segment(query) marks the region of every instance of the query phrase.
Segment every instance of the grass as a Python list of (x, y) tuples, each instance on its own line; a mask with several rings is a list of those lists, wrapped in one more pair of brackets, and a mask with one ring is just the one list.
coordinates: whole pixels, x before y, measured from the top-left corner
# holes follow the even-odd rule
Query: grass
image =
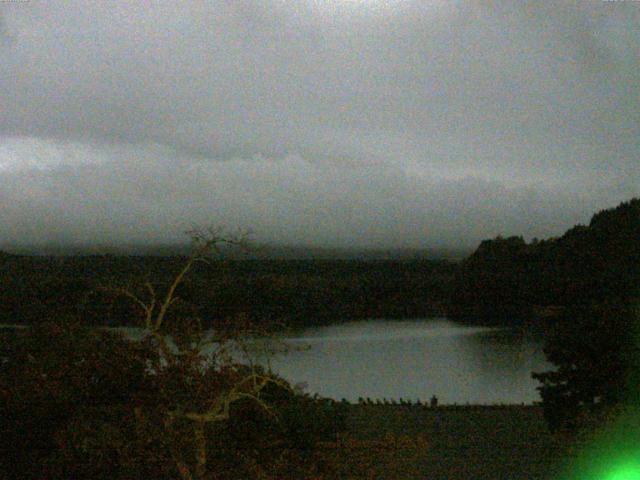
[[(564, 449), (560, 440), (549, 433), (542, 415), (542, 409), (537, 406), (468, 406), (428, 408), (412, 406), (353, 405), (349, 407), (348, 428), (350, 435), (364, 442), (387, 435), (414, 438), (421, 436), (426, 440), (427, 448), (422, 448), (417, 456), (409, 452), (405, 455), (401, 449), (393, 455), (392, 464), (380, 469), (382, 473), (374, 478), (395, 479), (422, 478), (432, 480), (446, 479), (481, 480), (553, 479), (558, 477)], [(405, 473), (393, 473), (409, 471), (407, 462), (412, 462), (414, 471), (410, 477)], [(388, 463), (389, 459), (380, 460)]]

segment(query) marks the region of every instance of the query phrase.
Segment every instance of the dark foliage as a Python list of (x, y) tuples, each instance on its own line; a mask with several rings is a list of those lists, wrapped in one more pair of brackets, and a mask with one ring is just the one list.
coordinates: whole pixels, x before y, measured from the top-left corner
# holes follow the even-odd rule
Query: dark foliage
[(640, 395), (640, 329), (638, 311), (631, 306), (617, 303), (578, 305), (566, 309), (547, 336), (545, 351), (547, 358), (556, 367), (552, 372), (534, 373), (533, 377), (541, 382), (540, 391), (546, 419), (551, 429), (573, 431), (578, 427), (580, 419), (616, 405), (628, 402), (639, 405)]
[[(44, 322), (29, 329), (3, 331), (0, 356), (0, 478), (27, 479), (86, 479), (181, 478), (177, 458), (188, 466), (195, 453), (193, 421), (177, 416), (171, 421), (166, 412), (196, 409), (219, 390), (223, 391), (234, 385), (244, 374), (241, 368), (199, 370), (196, 363), (185, 363), (153, 372), (158, 360), (157, 349), (149, 342), (132, 342), (114, 333), (86, 327), (72, 321)], [(312, 453), (311, 448), (319, 441), (331, 441), (344, 426), (343, 407), (333, 402), (318, 400), (292, 392), (282, 380), (265, 389), (260, 398), (271, 407), (268, 412), (250, 400), (233, 403), (229, 420), (207, 424), (204, 433), (209, 456), (209, 470), (226, 479), (255, 478), (258, 472), (272, 471), (275, 461), (285, 453), (291, 457), (286, 466), (291, 472), (304, 468)]]
[[(443, 313), (449, 285), (455, 266), (444, 261), (412, 260), (249, 260), (215, 261), (195, 265), (188, 283), (180, 286), (179, 293), (185, 304), (197, 305), (197, 314), (210, 326), (218, 320), (243, 314), (267, 324), (277, 320), (295, 328), (361, 318), (409, 318)], [(101, 293), (100, 286), (143, 285), (147, 280), (161, 290), (186, 261), (181, 257), (121, 257), (109, 255), (78, 257), (36, 257), (5, 255), (0, 261), (0, 305), (0, 323), (15, 324), (34, 324), (60, 315), (80, 314), (94, 325), (130, 325), (138, 313), (135, 306), (127, 299)]]
[(11, 478), (44, 478), (42, 469), (56, 449), (56, 436), (88, 406), (94, 409), (116, 409), (127, 404), (146, 387), (145, 363), (138, 346), (124, 340), (117, 335), (86, 328), (73, 321), (40, 323), (37, 327), (16, 331), (4, 330), (0, 355), (0, 433), (1, 469)]
[(616, 301), (624, 304), (640, 295), (640, 199), (634, 199), (613, 209), (602, 211), (594, 215), (588, 226), (577, 226), (569, 230), (561, 238), (526, 243), (521, 237), (499, 238), (484, 241), (475, 252), (461, 264), (452, 286), (448, 312), (452, 318), (489, 324), (494, 323), (517, 325), (533, 320), (547, 318), (553, 322), (553, 314), (558, 306), (564, 307)]
[(593, 216), (588, 226), (576, 226), (557, 239), (527, 243), (521, 237), (499, 238), (483, 242), (474, 254), (463, 262), (455, 277), (449, 309), (449, 315), (456, 319), (491, 324), (535, 326), (544, 333), (547, 359), (556, 367), (553, 371), (533, 374), (541, 383), (540, 392), (547, 422), (553, 430), (575, 431), (586, 416), (600, 415), (601, 411), (628, 401), (638, 402), (640, 364), (638, 326), (638, 316), (634, 309), (640, 298), (640, 199), (634, 199), (613, 209), (601, 211)]

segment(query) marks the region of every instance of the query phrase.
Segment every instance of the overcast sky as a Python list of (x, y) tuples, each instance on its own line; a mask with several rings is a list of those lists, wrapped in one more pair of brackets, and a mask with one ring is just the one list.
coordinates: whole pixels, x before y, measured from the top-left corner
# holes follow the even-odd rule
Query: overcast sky
[(558, 236), (575, 223), (587, 223), (592, 213), (640, 194), (640, 2), (584, 1), (302, 0), (134, 1), (130, 2), (24, 1), (0, 3), (0, 244), (163, 242), (185, 239), (182, 232), (194, 224), (249, 228), (260, 241), (321, 246), (390, 247), (470, 246), (495, 235)]

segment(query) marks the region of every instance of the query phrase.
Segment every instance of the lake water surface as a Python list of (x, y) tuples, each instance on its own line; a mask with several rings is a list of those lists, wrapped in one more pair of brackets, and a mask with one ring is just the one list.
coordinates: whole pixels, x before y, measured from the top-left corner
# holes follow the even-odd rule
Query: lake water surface
[(306, 391), (330, 398), (357, 401), (358, 397), (377, 399), (415, 399), (428, 400), (434, 393), (442, 403), (529, 403), (539, 400), (536, 381), (531, 379), (531, 371), (545, 371), (551, 367), (545, 360), (541, 342), (510, 329), (495, 329), (463, 326), (443, 319), (401, 321), (369, 320), (324, 327), (309, 328), (286, 339), (292, 345), (307, 345), (306, 350), (292, 352), (273, 361), (274, 370), (293, 383), (307, 383)]
[[(339, 400), (357, 401), (359, 397), (373, 399), (405, 399), (426, 401), (435, 394), (441, 403), (469, 403), (480, 404), (533, 402), (539, 400), (536, 381), (531, 378), (531, 371), (544, 371), (550, 369), (542, 351), (542, 342), (514, 330), (463, 326), (444, 319), (421, 319), (417, 320), (366, 320), (306, 329), (285, 338), (286, 342), (297, 349), (285, 355), (277, 356), (270, 361), (273, 369), (293, 384), (305, 383), (307, 392)], [(122, 328), (131, 339), (139, 339), (143, 331), (135, 328)]]

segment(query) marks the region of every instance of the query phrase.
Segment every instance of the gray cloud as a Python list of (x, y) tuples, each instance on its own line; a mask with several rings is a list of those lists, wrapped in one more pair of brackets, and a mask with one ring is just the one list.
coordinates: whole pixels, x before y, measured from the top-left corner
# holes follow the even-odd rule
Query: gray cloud
[[(440, 246), (469, 247), (481, 239), (500, 234), (545, 237), (558, 234), (574, 221), (586, 222), (594, 209), (626, 199), (635, 185), (625, 182), (603, 185), (596, 182), (587, 193), (582, 183), (563, 183), (560, 188), (542, 184), (514, 188), (499, 182), (470, 177), (457, 180), (431, 180), (394, 167), (364, 164), (346, 168), (342, 165), (311, 162), (300, 157), (237, 159), (220, 162), (185, 157), (177, 159), (167, 147), (87, 147), (81, 144), (58, 145), (42, 141), (37, 147), (21, 147), (32, 159), (38, 150), (46, 159), (57, 158), (55, 167), (34, 161), (26, 168), (6, 168), (0, 175), (0, 201), (3, 206), (4, 241), (9, 244), (173, 242), (186, 240), (182, 233), (195, 224), (203, 225), (250, 226), (259, 240), (323, 246), (394, 247), (419, 247)], [(86, 161), (88, 149), (94, 152), (90, 162)]]
[(554, 235), (597, 210), (639, 193), (640, 83), (637, 61), (640, 56), (640, 10), (630, 2), (587, 1), (572, 5), (541, 2), (343, 1), (237, 0), (210, 2), (161, 2), (150, 5), (133, 2), (33, 2), (4, 5), (0, 13), (0, 35), (14, 41), (1, 43), (0, 178), (0, 213), (14, 225), (0, 240), (19, 242), (26, 238), (139, 240), (176, 237), (186, 223), (212, 220), (250, 226), (270, 240), (314, 243), (418, 246), (431, 243), (471, 243), (498, 233), (521, 233), (531, 236)]

